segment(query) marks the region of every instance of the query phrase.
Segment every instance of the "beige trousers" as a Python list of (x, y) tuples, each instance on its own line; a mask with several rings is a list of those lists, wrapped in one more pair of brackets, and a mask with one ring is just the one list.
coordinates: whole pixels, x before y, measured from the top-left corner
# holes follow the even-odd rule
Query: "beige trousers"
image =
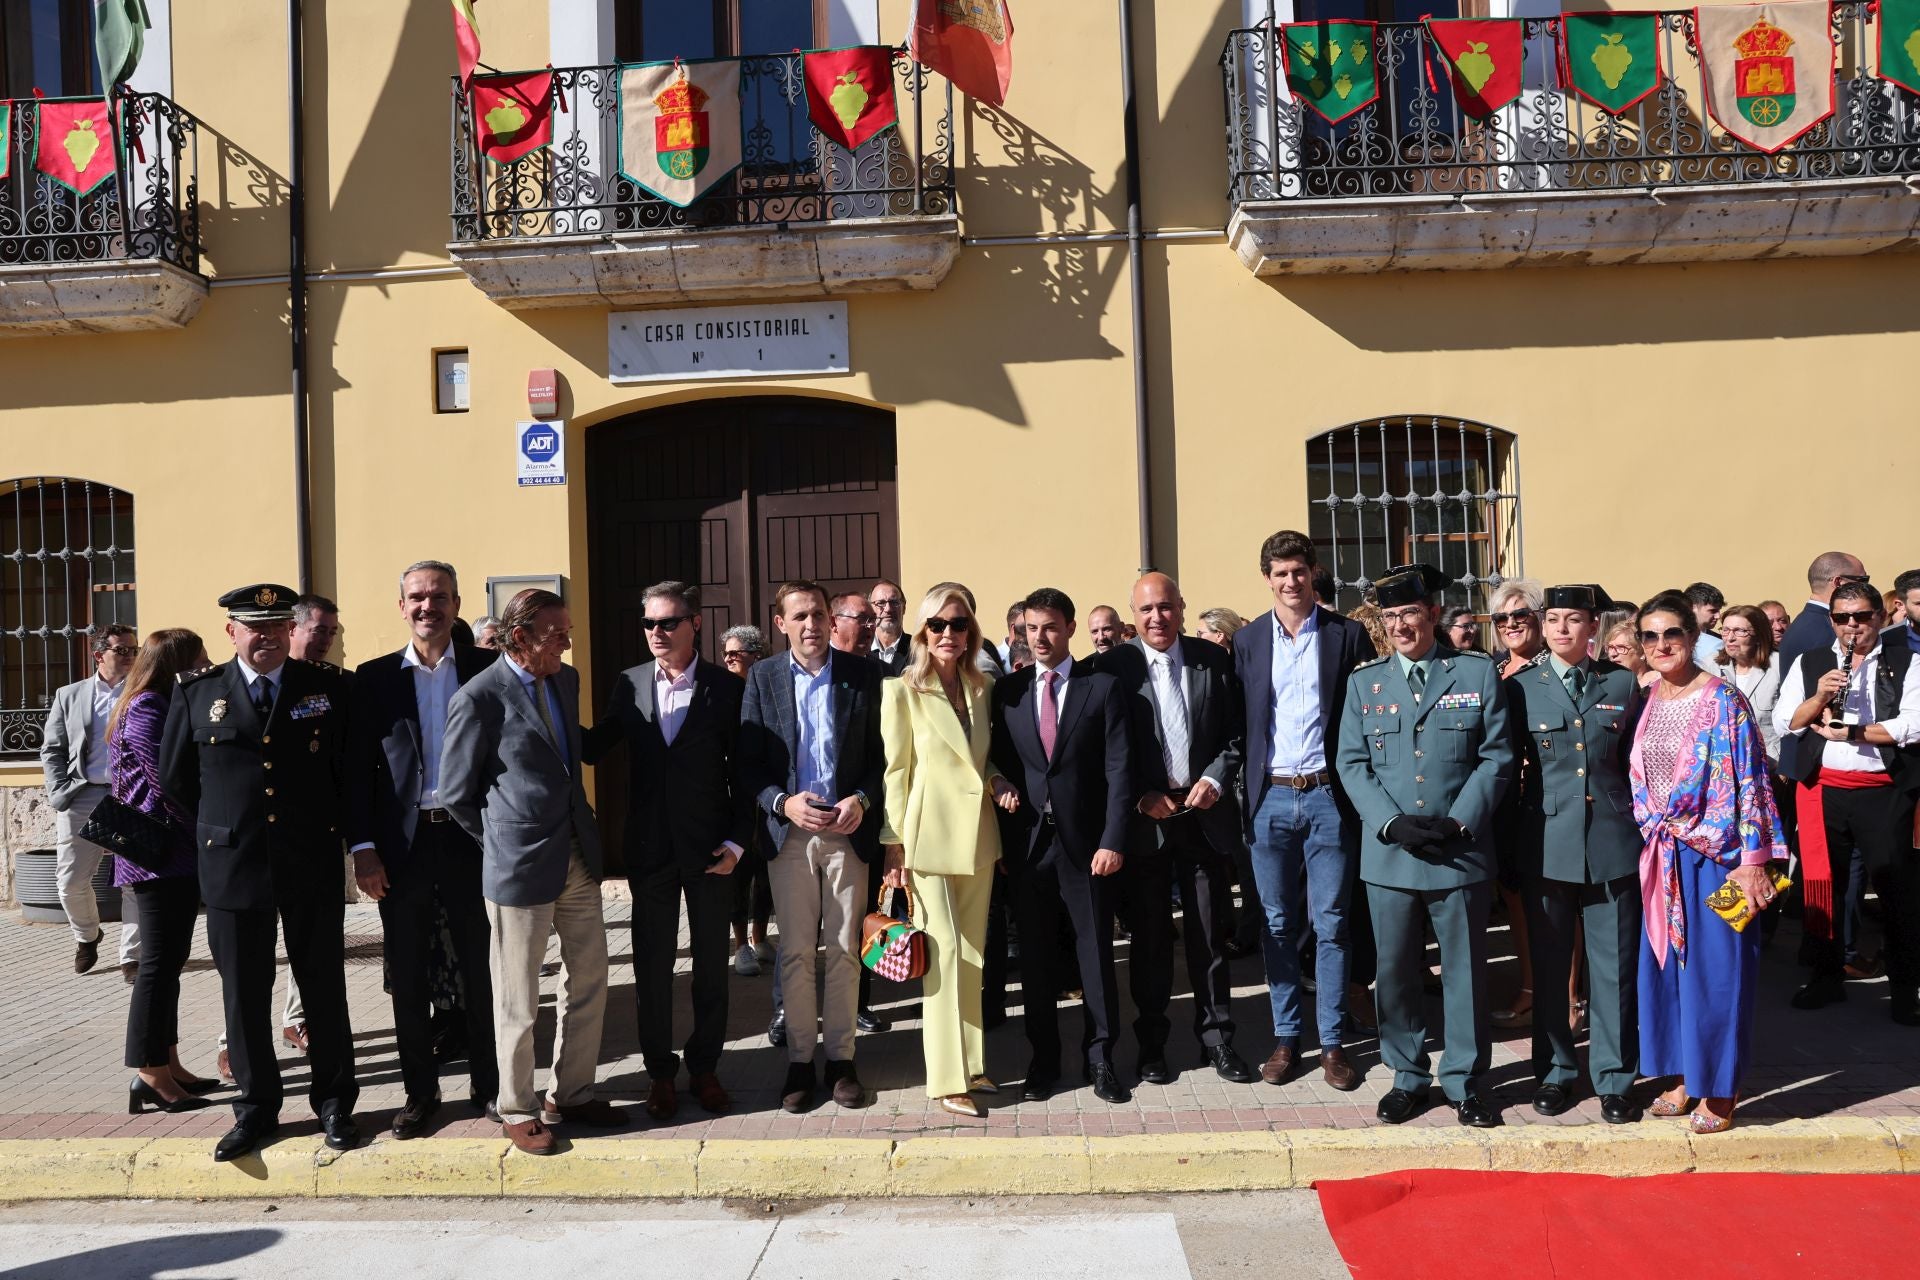
[[(776, 856), (768, 862), (768, 877), (780, 933), (778, 959), (786, 1012), (789, 1060), (793, 1063), (812, 1063), (817, 1040), (823, 1039), (829, 1061), (852, 1061), (854, 1054), (860, 966), (858, 955), (860, 925), (865, 913), (866, 867), (845, 837), (829, 833), (811, 833), (792, 827)], [(816, 938), (824, 950), (824, 959), (816, 953)], [(825, 987), (816, 1008), (817, 986)], [(819, 983), (820, 967), (824, 966), (824, 983)]]
[(493, 986), (499, 1084), (498, 1108), (504, 1123), (521, 1123), (536, 1117), (539, 1107), (534, 1087), (534, 1028), (540, 999), (539, 974), (550, 936), (557, 933), (562, 963), (556, 992), (557, 1020), (551, 1069), (550, 1102), (564, 1107), (591, 1100), (602, 1038), (608, 982), (608, 956), (600, 888), (575, 849), (561, 895), (552, 903), (521, 908), (486, 902), (491, 931), (490, 968)]

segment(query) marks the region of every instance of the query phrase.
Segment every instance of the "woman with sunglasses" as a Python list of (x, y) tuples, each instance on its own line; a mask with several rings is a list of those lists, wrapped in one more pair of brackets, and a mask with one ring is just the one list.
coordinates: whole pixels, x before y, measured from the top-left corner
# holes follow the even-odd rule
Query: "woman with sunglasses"
[(976, 1118), (982, 1113), (971, 1093), (996, 1094), (997, 1086), (984, 1074), (983, 957), (995, 868), (1001, 853), (994, 803), (1011, 812), (1019, 805), (1016, 791), (989, 764), (992, 683), (976, 664), (982, 637), (964, 588), (945, 583), (929, 591), (919, 605), (912, 634), (911, 657), (901, 677), (882, 686), (881, 721), (886, 760), (882, 830), (886, 887), (911, 889), (911, 910), (929, 943), (928, 967), (923, 980), (923, 1048), (928, 1094), (948, 1113)]
[[(1494, 590), (1490, 602), (1490, 621), (1493, 633), (1503, 651), (1496, 659), (1503, 680), (1527, 668), (1546, 651), (1543, 633), (1545, 590), (1537, 580), (1521, 578), (1504, 581)], [(1512, 1003), (1491, 1013), (1495, 1026), (1514, 1029), (1530, 1024), (1533, 1006), (1534, 978), (1524, 902), (1517, 888), (1520, 876), (1510, 857), (1510, 849), (1501, 850), (1500, 894), (1516, 950), (1520, 987)]]
[(1731, 684), (1697, 667), (1692, 654), (1700, 631), (1687, 598), (1669, 591), (1644, 604), (1638, 615), (1639, 639), (1648, 663), (1658, 675), (1635, 733), (1630, 766), (1634, 811), (1645, 844), (1640, 861), (1645, 915), (1638, 979), (1641, 1073), (1651, 1078), (1678, 1078), (1648, 1109), (1656, 1116), (1691, 1115), (1693, 1133), (1718, 1133), (1730, 1127), (1749, 1052), (1761, 929), (1736, 930), (1706, 905), (1706, 899), (1730, 880), (1744, 895), (1748, 919), (1757, 916), (1775, 897), (1767, 863), (1788, 854), (1767, 772), (1764, 739), (1746, 701)]

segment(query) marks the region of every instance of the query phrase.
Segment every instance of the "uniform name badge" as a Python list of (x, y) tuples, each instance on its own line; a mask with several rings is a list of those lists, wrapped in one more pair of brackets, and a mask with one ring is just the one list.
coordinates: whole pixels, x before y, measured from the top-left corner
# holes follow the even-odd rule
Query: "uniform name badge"
[(289, 712), (290, 719), (299, 720), (326, 714), (331, 709), (329, 697), (323, 694), (312, 694), (301, 699)]
[(210, 706), (208, 712), (210, 722), (217, 723), (223, 719), (228, 709), (228, 702), (223, 698), (215, 700)]

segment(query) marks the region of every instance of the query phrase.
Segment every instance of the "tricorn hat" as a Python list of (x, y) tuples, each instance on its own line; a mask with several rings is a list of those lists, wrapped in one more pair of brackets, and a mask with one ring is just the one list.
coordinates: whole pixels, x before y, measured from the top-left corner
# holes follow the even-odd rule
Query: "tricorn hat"
[(1386, 608), (1430, 602), (1448, 586), (1448, 579), (1440, 570), (1428, 564), (1410, 564), (1391, 567), (1374, 585), (1374, 596), (1377, 607)]
[(1612, 600), (1598, 584), (1565, 584), (1548, 587), (1545, 593), (1545, 609), (1582, 609), (1594, 614), (1612, 607)]

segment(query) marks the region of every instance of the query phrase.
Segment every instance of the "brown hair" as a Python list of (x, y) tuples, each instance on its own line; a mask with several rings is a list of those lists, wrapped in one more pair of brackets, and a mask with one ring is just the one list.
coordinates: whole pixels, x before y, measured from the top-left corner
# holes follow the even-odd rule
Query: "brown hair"
[(1309, 569), (1317, 567), (1317, 556), (1312, 542), (1306, 535), (1294, 530), (1280, 530), (1269, 536), (1262, 544), (1259, 569), (1263, 578), (1269, 574), (1274, 561), (1295, 559), (1302, 560)]
[[(1754, 640), (1753, 666), (1767, 667), (1774, 651), (1771, 623), (1761, 608), (1753, 605), (1735, 605), (1724, 610), (1719, 620), (1723, 628), (1727, 620), (1737, 618), (1747, 622), (1752, 629)], [(1723, 643), (1719, 661), (1732, 662), (1731, 658)]]
[(823, 608), (827, 608), (829, 596), (825, 589), (817, 583), (809, 580), (789, 580), (781, 584), (774, 594), (773, 609), (775, 617), (784, 617), (786, 602), (791, 595), (809, 593), (819, 598)]
[(132, 699), (143, 692), (156, 691), (167, 697), (180, 675), (187, 671), (204, 650), (204, 643), (196, 633), (183, 627), (155, 631), (147, 637), (126, 678), (110, 713), (107, 732), (109, 741), (117, 734)]
[(539, 612), (552, 607), (564, 607), (564, 600), (554, 592), (540, 588), (526, 588), (514, 595), (503, 610), (496, 623), (496, 642), (502, 650), (510, 654), (524, 654), (527, 647), (518, 640), (517, 632), (530, 629)]

